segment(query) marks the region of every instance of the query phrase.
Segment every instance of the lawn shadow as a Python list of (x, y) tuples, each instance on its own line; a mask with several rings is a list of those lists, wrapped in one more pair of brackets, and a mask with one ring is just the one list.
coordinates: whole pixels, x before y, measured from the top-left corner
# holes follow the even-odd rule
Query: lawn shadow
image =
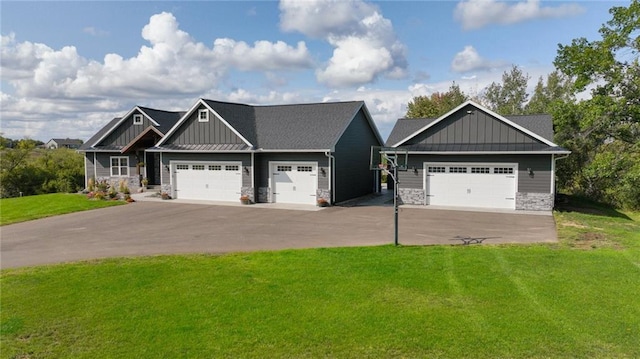
[(610, 217), (620, 218), (633, 221), (632, 218), (610, 206), (605, 204), (596, 202), (583, 197), (563, 194), (557, 194), (556, 201), (555, 210), (562, 212), (574, 212)]

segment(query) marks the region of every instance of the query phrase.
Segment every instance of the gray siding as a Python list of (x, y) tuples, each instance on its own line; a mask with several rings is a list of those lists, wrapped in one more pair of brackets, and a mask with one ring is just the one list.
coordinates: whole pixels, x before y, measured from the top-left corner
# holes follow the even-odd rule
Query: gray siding
[(377, 139), (362, 110), (360, 110), (353, 119), (335, 147), (336, 169), (335, 201), (340, 202), (365, 195), (374, 192), (374, 180), (376, 173), (369, 168), (371, 146), (377, 146), (381, 145)]
[[(115, 156), (120, 157), (128, 157), (129, 161), (129, 176), (137, 176), (137, 172), (136, 165), (137, 164), (135, 155), (129, 155), (117, 153), (102, 153), (98, 152), (96, 155), (96, 178), (105, 177), (111, 177), (111, 157)], [(89, 170), (88, 168), (88, 172), (90, 173), (90, 177), (93, 177), (93, 169)], [(91, 160), (93, 160), (93, 153), (89, 153), (86, 155), (91, 156)]]
[[(276, 161), (317, 162), (318, 164), (318, 189), (328, 189), (329, 185), (329, 176), (330, 172), (328, 164), (328, 159), (323, 153), (261, 153), (255, 155), (256, 175), (256, 187), (269, 187), (269, 162)], [(322, 167), (325, 171), (325, 176), (321, 172)]]
[(148, 127), (154, 125), (143, 115), (143, 125), (133, 125), (133, 114), (142, 114), (136, 110), (129, 116), (111, 133), (102, 141), (97, 145), (102, 146), (110, 145), (121, 146), (125, 146), (128, 144)]
[[(476, 162), (481, 163), (518, 163), (518, 185), (517, 192), (530, 193), (551, 193), (551, 155), (449, 155), (409, 155), (408, 162), (409, 171), (399, 173), (400, 188), (404, 188), (423, 189), (423, 166), (424, 162), (467, 162), (472, 163)], [(534, 174), (533, 177), (529, 175), (527, 168), (531, 168)], [(412, 168), (417, 168), (417, 174)]]
[[(232, 153), (162, 153), (162, 163), (161, 167), (162, 175), (162, 184), (170, 184), (170, 174), (168, 168), (170, 161), (227, 161), (242, 162), (242, 166), (250, 168), (251, 164), (251, 159), (250, 154)], [(251, 173), (246, 173), (243, 169), (242, 174), (242, 187), (251, 187)]]
[(468, 105), (432, 127), (407, 142), (407, 144), (521, 144), (540, 143), (540, 141), (498, 120), (482, 111), (475, 109), (475, 107)]
[(202, 105), (191, 114), (174, 134), (167, 140), (166, 144), (239, 144), (244, 143), (231, 129), (216, 117), (213, 113), (209, 111), (209, 122), (199, 122), (198, 117), (198, 110), (207, 108)]
[(85, 184), (87, 184), (89, 179), (96, 176), (93, 175), (95, 174), (94, 169), (94, 153), (90, 152), (89, 153), (85, 153), (85, 159), (84, 157), (85, 165)]

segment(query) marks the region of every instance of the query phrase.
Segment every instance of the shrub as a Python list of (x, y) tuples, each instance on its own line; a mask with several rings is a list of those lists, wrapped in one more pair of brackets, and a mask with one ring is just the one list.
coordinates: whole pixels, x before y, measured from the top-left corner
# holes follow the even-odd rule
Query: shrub
[(106, 193), (104, 191), (100, 191), (100, 190), (95, 192), (94, 197), (97, 200), (104, 200), (106, 197)]

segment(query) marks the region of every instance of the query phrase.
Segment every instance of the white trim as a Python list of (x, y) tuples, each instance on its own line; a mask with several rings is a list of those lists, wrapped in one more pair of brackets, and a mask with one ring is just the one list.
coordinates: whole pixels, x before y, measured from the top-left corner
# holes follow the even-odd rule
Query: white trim
[[(161, 188), (164, 183), (163, 180), (163, 172), (164, 167), (163, 160), (162, 152), (160, 152), (159, 166), (161, 167), (159, 168), (160, 174), (160, 184)], [(172, 189), (172, 193), (173, 192), (173, 188), (171, 185), (171, 179), (170, 181), (170, 185)]]
[(550, 193), (555, 196), (555, 157), (556, 156), (552, 155), (551, 160), (551, 181)]
[(166, 142), (173, 134), (194, 112), (201, 104), (211, 111), (214, 115), (217, 118), (224, 124), (246, 144), (251, 147), (255, 147), (247, 140), (232, 126), (225, 120), (215, 111), (208, 105), (204, 99), (200, 98), (191, 108), (189, 111), (184, 114), (156, 145), (156, 146), (160, 146)]
[(133, 114), (133, 125), (143, 125), (143, 115), (141, 114)]
[(84, 187), (86, 190), (88, 187), (88, 181), (87, 164), (87, 156), (86, 153), (83, 157), (84, 167), (84, 172), (85, 176)]
[(519, 130), (552, 147), (556, 147), (558, 145), (527, 129), (518, 125), (504, 117), (470, 100), (468, 100), (425, 126), (390, 147), (397, 147), (431, 127), (447, 118), (454, 113), (466, 106), (471, 105), (503, 122), (508, 125)]
[[(110, 156), (109, 159), (109, 171), (110, 177), (130, 177), (130, 160), (129, 156)], [(126, 166), (127, 170), (127, 174), (126, 175), (122, 175), (122, 171), (120, 170), (124, 167), (120, 164), (122, 163), (119, 161), (123, 159), (127, 160)], [(118, 161), (118, 175), (114, 175), (113, 171), (114, 167), (112, 163), (113, 159), (117, 159)]]
[(149, 152), (170, 153), (221, 153), (225, 154), (234, 153), (250, 153), (253, 151), (249, 150), (172, 150), (159, 148), (159, 149), (150, 148), (146, 150)]
[(278, 165), (291, 166), (314, 166), (316, 173), (315, 188), (316, 196), (317, 198), (317, 192), (319, 188), (319, 168), (318, 161), (276, 161), (268, 161), (268, 167), (269, 173), (268, 182), (269, 190), (271, 191), (270, 196), (270, 203), (276, 203), (274, 193), (275, 195), (274, 189), (275, 190), (274, 186), (273, 174), (274, 170)]
[(572, 152), (564, 150), (566, 151), (557, 151), (553, 152), (547, 151), (450, 151), (446, 152), (432, 151), (407, 151), (408, 154), (418, 154), (441, 155), (498, 155), (519, 154), (517, 155), (538, 154), (550, 155), (559, 154), (569, 154)]
[(94, 175), (94, 180), (97, 181), (97, 155), (95, 151), (94, 153), (94, 159), (93, 163)]
[(254, 193), (255, 195), (255, 177), (254, 173), (255, 165), (255, 153), (253, 152), (251, 152), (251, 174), (250, 172), (251, 178), (251, 186)]
[[(198, 115), (197, 113), (198, 122), (209, 122), (209, 111), (206, 109), (198, 109)], [(205, 115), (204, 119), (203, 117), (202, 119), (201, 115), (203, 112)]]
[(96, 141), (92, 144), (91, 143), (91, 147), (93, 147), (100, 143), (102, 141), (109, 135), (127, 119), (132, 114), (137, 110), (150, 120), (155, 126), (161, 126), (154, 119), (147, 115), (144, 111), (139, 108), (139, 106), (136, 106), (128, 112), (118, 121)]

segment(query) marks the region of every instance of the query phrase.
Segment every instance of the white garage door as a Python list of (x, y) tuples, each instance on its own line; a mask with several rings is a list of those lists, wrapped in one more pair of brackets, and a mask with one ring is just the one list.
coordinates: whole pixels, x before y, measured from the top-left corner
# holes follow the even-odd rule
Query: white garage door
[(316, 204), (317, 178), (317, 163), (301, 163), (285, 162), (283, 163), (271, 163), (271, 182), (273, 197), (273, 202), (282, 203), (309, 204)]
[(174, 164), (176, 198), (183, 199), (205, 200), (218, 201), (238, 201), (240, 197), (242, 184), (241, 163), (217, 162), (209, 162), (205, 163), (178, 163)]
[(426, 176), (425, 183), (428, 204), (446, 206), (515, 209), (515, 198), (517, 178), (517, 168), (515, 164), (498, 164), (434, 163), (425, 163)]

